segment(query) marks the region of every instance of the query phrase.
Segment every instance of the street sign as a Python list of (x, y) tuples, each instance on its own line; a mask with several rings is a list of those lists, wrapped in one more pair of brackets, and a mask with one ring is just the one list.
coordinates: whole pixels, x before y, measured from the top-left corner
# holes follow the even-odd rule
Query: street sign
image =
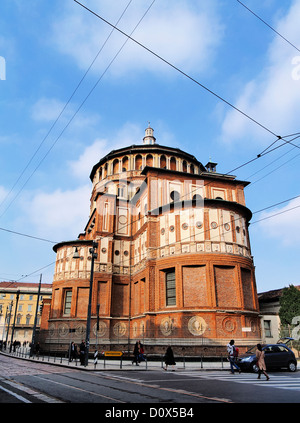
[(107, 351), (103, 354), (107, 357), (108, 356), (113, 356), (118, 357), (116, 356), (121, 356), (124, 354), (120, 351)]

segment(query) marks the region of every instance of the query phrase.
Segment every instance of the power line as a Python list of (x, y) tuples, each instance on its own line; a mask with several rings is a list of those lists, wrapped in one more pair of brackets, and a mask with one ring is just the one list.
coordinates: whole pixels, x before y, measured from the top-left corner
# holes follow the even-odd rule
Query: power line
[[(249, 179), (258, 173), (262, 171), (276, 162), (288, 154), (293, 150), (296, 148), (294, 146), (293, 148), (285, 153), (278, 157), (274, 160), (249, 176), (245, 179), (247, 180)], [(285, 162), (281, 165), (271, 171), (262, 177), (255, 181), (251, 183), (248, 187), (250, 187), (264, 178), (270, 174), (274, 172), (288, 163), (299, 156), (300, 154), (300, 153), (298, 153), (290, 159)], [(294, 139), (298, 138), (299, 137), (295, 137)]]
[(176, 66), (171, 63), (155, 52), (126, 33), (108, 21), (104, 18), (81, 3), (77, 0), (73, 1), (88, 11), (107, 24), (115, 29), (123, 35), (153, 55), (177, 71), (181, 74), (186, 77), (211, 94), (235, 110), (259, 126), (263, 129), (270, 133), (277, 138), (289, 143), (292, 143), (285, 140), (281, 136), (276, 134), (271, 130), (264, 125), (260, 123), (256, 120), (228, 101), (198, 81)]
[[(37, 154), (59, 120), (62, 115), (81, 85), (84, 80), (92, 67), (113, 33), (115, 29), (112, 29), (91, 63), (73, 91), (71, 95), (57, 117), (38, 147), (25, 167), (10, 190), (6, 195), (2, 201), (1, 200), (0, 207), (1, 207), (12, 192)], [(43, 161), (43, 158), (34, 171), (30, 176), (17, 194), (14, 198), (9, 204), (8, 206), (0, 216), (0, 218), (2, 217), (23, 189)], [(117, 21), (116, 25), (118, 24), (124, 15), (133, 0), (130, 0)], [(48, 155), (52, 148), (48, 152), (44, 158)]]
[(14, 234), (21, 236), (30, 238), (38, 240), (43, 241), (50, 243), (56, 244), (57, 242), (52, 241), (44, 238), (42, 238), (27, 234), (18, 232), (4, 228), (0, 227), (0, 230), (3, 231)]
[(282, 211), (266, 217), (258, 220), (251, 223), (251, 225), (258, 223), (258, 222), (272, 218), (285, 213), (298, 208), (300, 207), (300, 205), (293, 207)]
[[(278, 215), (283, 214), (292, 210), (296, 209), (300, 207), (300, 205), (299, 205), (274, 214), (270, 216), (263, 218), (251, 223), (251, 225), (255, 224), (261, 221), (275, 217)], [(293, 200), (300, 197), (300, 195), (296, 196), (272, 205), (252, 213), (253, 214), (255, 214), (277, 206)], [(18, 282), (21, 280), (33, 275), (34, 274), (46, 268), (51, 266), (56, 263), (56, 259), (55, 261), (34, 271), (27, 275), (23, 276), (19, 279), (14, 281), (14, 282)], [(176, 243), (177, 242), (171, 242), (173, 243), (166, 244), (162, 246), (154, 248), (150, 251), (155, 251), (172, 245)], [(191, 238), (191, 234), (187, 237), (181, 239), (180, 242), (184, 241)], [(203, 231), (198, 234), (203, 234), (211, 230), (212, 229), (208, 228)], [(228, 222), (226, 222), (220, 225), (219, 226), (219, 227), (224, 226), (228, 223), (228, 224), (232, 224), (232, 221)], [(100, 237), (100, 239), (106, 238), (106, 237), (110, 235), (110, 234)], [(233, 220), (235, 221), (240, 219), (240, 216)], [(29, 236), (32, 238), (38, 239), (37, 237)], [(70, 253), (69, 256), (73, 256), (73, 253)], [(15, 233), (21, 235), (20, 233), (14, 232)], [(232, 227), (231, 232), (234, 231)], [(220, 235), (216, 235), (215, 237), (219, 236)], [(76, 240), (73, 242), (76, 243)], [(51, 242), (53, 241), (48, 241)]]
[(300, 49), (289, 41), (288, 39), (281, 34), (276, 30), (269, 24), (258, 15), (252, 10), (239, 0), (235, 0), (246, 9), (257, 18), (274, 32), (285, 41), (299, 52), (300, 52)]

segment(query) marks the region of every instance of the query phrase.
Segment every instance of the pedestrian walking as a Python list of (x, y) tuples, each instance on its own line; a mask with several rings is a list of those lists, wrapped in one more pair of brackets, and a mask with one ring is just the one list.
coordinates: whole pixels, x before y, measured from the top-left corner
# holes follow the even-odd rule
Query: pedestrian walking
[(36, 356), (39, 356), (40, 350), (40, 345), (38, 341), (37, 344), (36, 343), (35, 348)]
[(77, 350), (76, 344), (72, 341), (70, 345), (69, 354), (69, 361), (72, 362), (74, 358), (76, 362), (76, 348)]
[(143, 343), (142, 345), (139, 341), (139, 362), (144, 361), (146, 361), (146, 358), (144, 354), (145, 350), (144, 352), (144, 348)]
[(164, 357), (165, 363), (164, 371), (165, 369), (167, 372), (168, 365), (173, 367), (172, 371), (175, 371), (174, 367), (176, 364), (174, 357), (173, 351), (171, 347), (172, 346), (168, 346)]
[(236, 347), (234, 345), (235, 340), (231, 340), (227, 345), (228, 359), (230, 363), (231, 373), (234, 374), (234, 366), (241, 374), (241, 370), (239, 367), (236, 363), (236, 359), (237, 355)]
[(82, 341), (79, 348), (80, 354), (80, 364), (83, 365), (85, 364), (85, 343), (82, 339)]
[(261, 344), (257, 344), (256, 356), (258, 369), (258, 378), (259, 380), (262, 372), (266, 377), (267, 382), (270, 379), (267, 373), (266, 372), (266, 367), (264, 358), (265, 354), (263, 350)]
[(135, 346), (133, 351), (133, 355), (134, 357), (132, 363), (132, 364), (136, 363), (137, 367), (139, 365), (138, 363), (140, 350), (139, 347), (139, 343), (137, 342), (136, 341)]

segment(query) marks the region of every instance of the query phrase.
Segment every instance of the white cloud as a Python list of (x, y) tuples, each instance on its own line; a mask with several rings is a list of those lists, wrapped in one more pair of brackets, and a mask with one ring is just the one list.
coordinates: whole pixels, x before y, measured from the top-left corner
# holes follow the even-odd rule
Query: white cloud
[(118, 130), (114, 135), (109, 138), (97, 139), (90, 145), (84, 149), (78, 160), (70, 161), (69, 163), (69, 167), (73, 175), (80, 180), (86, 180), (95, 164), (97, 164), (99, 160), (112, 150), (116, 150), (123, 147), (137, 143), (140, 144), (143, 136), (142, 132), (138, 126), (132, 123), (126, 123), (123, 127)]
[(31, 109), (31, 116), (33, 120), (45, 123), (50, 122), (54, 122), (59, 116), (59, 122), (65, 125), (75, 116), (75, 118), (72, 122), (72, 128), (76, 130), (83, 128), (88, 128), (89, 126), (97, 124), (100, 118), (100, 117), (97, 113), (85, 112), (79, 109), (79, 105), (71, 102), (68, 104), (59, 100), (60, 99), (43, 97), (37, 100), (33, 105)]
[(6, 196), (7, 196), (8, 192), (3, 186), (0, 186), (0, 203), (5, 200)]
[(290, 247), (293, 246), (298, 248), (300, 243), (300, 198), (296, 198), (290, 202), (285, 206), (281, 208), (273, 209), (270, 211), (261, 213), (261, 214), (257, 220), (262, 220), (258, 223), (261, 229), (261, 233), (270, 238), (276, 239), (279, 244)]
[[(17, 223), (21, 226), (24, 222), (32, 227), (31, 233), (58, 242), (62, 240), (76, 239), (79, 233), (83, 232), (89, 217), (90, 205), (90, 199), (92, 188), (91, 184), (82, 184), (82, 181), (86, 181), (94, 165), (104, 156), (112, 150), (137, 143), (141, 143), (143, 133), (139, 127), (132, 123), (127, 123), (107, 139), (97, 139), (90, 145), (85, 148), (77, 160), (69, 161), (67, 170), (72, 177), (78, 178), (78, 186), (72, 190), (65, 190), (59, 188), (52, 192), (43, 192), (33, 193), (27, 192), (27, 200), (22, 200), (21, 206), (23, 210), (23, 214)], [(0, 188), (0, 199), (1, 197), (1, 186)]]
[[(223, 28), (214, 6), (215, 1), (193, 3), (179, 0), (175, 2), (156, 2), (144, 18), (132, 37), (177, 66), (181, 66), (186, 72), (193, 70), (199, 72), (207, 69), (215, 50), (219, 43), (223, 32)], [(112, 28), (90, 13), (79, 6), (72, 4), (72, 8), (67, 8), (63, 17), (57, 19), (53, 25), (53, 39), (57, 48), (64, 54), (71, 56), (80, 68), (86, 70), (101, 47)], [(133, 42), (129, 40), (125, 48), (109, 70), (114, 76), (127, 75), (133, 71), (142, 71), (169, 72), (170, 68), (152, 55)], [(99, 76), (99, 72), (104, 70), (127, 38), (115, 30), (92, 68)], [(108, 0), (88, 1), (87, 6), (115, 25), (128, 1), (115, 3)], [(129, 35), (151, 3), (149, 1), (142, 0), (131, 4), (118, 26), (118, 27)]]
[(48, 122), (55, 121), (63, 109), (63, 108), (65, 104), (57, 99), (53, 98), (49, 99), (50, 98), (41, 98), (32, 106), (31, 115), (33, 119), (37, 121)]
[(26, 225), (31, 224), (34, 228), (33, 233), (56, 242), (70, 239), (76, 239), (79, 233), (83, 231), (89, 216), (89, 202), (91, 191), (90, 185), (85, 185), (73, 190), (64, 190), (58, 189), (51, 193), (36, 193), (30, 201), (23, 201), (23, 216), (26, 220)]
[[(240, 109), (276, 134), (281, 135), (286, 135), (299, 131), (300, 97), (300, 80), (293, 79), (293, 71), (295, 66), (293, 62), (294, 57), (297, 56), (297, 51), (278, 36), (274, 34), (274, 38), (267, 53), (265, 65), (260, 74), (252, 80), (246, 83), (243, 91), (233, 103)], [(238, 141), (241, 142), (246, 137), (250, 137), (255, 145), (261, 145), (266, 142), (266, 135), (269, 142), (272, 135), (234, 110), (229, 110), (226, 115), (222, 127), (222, 139), (228, 142)], [(300, 39), (300, 1), (294, 1), (287, 15), (278, 22), (276, 29), (288, 39), (295, 42)]]

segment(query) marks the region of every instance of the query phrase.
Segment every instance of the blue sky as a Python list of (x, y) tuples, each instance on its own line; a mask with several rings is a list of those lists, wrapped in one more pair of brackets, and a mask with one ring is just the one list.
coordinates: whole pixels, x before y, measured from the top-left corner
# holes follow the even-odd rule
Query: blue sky
[[(126, 38), (105, 23), (72, 0), (2, 0), (0, 11), (0, 116), (0, 258), (0, 280), (19, 280), (38, 283), (39, 273), (43, 273), (43, 282), (52, 282), (55, 255), (51, 242), (74, 239), (82, 232), (88, 219), (91, 188), (89, 177), (92, 166), (109, 151), (128, 145), (141, 143), (149, 120), (159, 144), (176, 147), (193, 154), (205, 165), (210, 158), (218, 163), (217, 172), (227, 173), (234, 169), (235, 177), (252, 182), (245, 190), (247, 206), (254, 212), (281, 202), (285, 203), (253, 215), (250, 233), (259, 292), (300, 284), (298, 268), (300, 235), (300, 199), (284, 201), (300, 195), (299, 180), (300, 138), (295, 139), (292, 145), (278, 139), (275, 135), (284, 136), (300, 132), (300, 1), (261, 0), (245, 0), (244, 4), (263, 19), (291, 43), (276, 34), (236, 0), (204, 0), (200, 1), (166, 0), (82, 0), (85, 5), (129, 35), (139, 23), (131, 36), (201, 84), (196, 83), (130, 40), (124, 44)], [(282, 146), (240, 168), (277, 140), (271, 148)], [(18, 235), (7, 230), (46, 239), (43, 241)], [(203, 85), (228, 102), (222, 100), (206, 90)], [(246, 114), (240, 113), (229, 104)]]

